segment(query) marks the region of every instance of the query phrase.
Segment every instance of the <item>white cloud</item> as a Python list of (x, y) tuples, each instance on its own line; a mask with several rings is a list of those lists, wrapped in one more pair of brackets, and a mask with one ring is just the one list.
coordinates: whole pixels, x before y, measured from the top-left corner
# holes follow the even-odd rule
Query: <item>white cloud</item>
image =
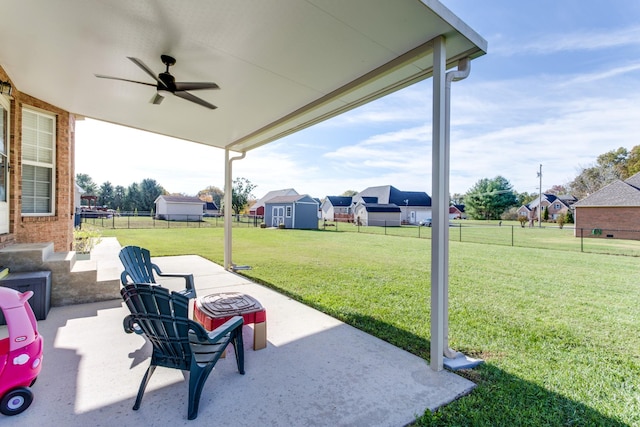
[(536, 37), (530, 37), (535, 41), (524, 43), (517, 39), (504, 37), (497, 37), (495, 47), (493, 44), (490, 53), (500, 55), (527, 55), (532, 54), (545, 55), (563, 52), (590, 51), (632, 46), (640, 46), (640, 26), (635, 26), (619, 29), (594, 29), (547, 33), (541, 34)]

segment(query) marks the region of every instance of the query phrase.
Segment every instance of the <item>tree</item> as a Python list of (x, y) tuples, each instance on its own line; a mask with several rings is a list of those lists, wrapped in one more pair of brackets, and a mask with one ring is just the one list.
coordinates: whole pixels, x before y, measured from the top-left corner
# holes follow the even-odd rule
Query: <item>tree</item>
[(126, 191), (125, 187), (121, 186), (116, 186), (114, 190), (113, 210), (114, 209), (118, 209), (123, 210), (126, 197)]
[(613, 150), (598, 156), (596, 164), (588, 167), (583, 167), (581, 171), (578, 175), (569, 185), (571, 193), (579, 199), (581, 199), (618, 179), (625, 179), (629, 176), (628, 161), (628, 152), (625, 148), (621, 147), (616, 150)]
[(545, 193), (546, 194), (561, 195), (568, 194), (568, 191), (565, 186), (561, 185), (553, 185), (551, 188), (546, 190)]
[(86, 195), (96, 195), (97, 191), (97, 184), (93, 180), (88, 174), (78, 173), (76, 176), (76, 184), (84, 190)]
[(631, 176), (639, 172), (640, 172), (640, 145), (634, 146), (631, 150), (628, 155), (627, 162), (627, 172), (628, 176)]
[(205, 201), (214, 203), (220, 208), (222, 204), (222, 201), (224, 197), (224, 191), (216, 186), (209, 186), (204, 189), (198, 192), (197, 197)]
[(450, 203), (454, 205), (463, 205), (464, 203), (464, 195), (459, 193), (455, 193), (450, 196)]
[(137, 207), (139, 211), (150, 212), (155, 208), (155, 201), (157, 197), (166, 193), (163, 187), (158, 184), (154, 179), (147, 178), (143, 180), (140, 184), (140, 194), (139, 203), (140, 203)]
[(628, 176), (627, 166), (628, 152), (626, 148), (621, 147), (616, 150), (613, 150), (598, 156), (597, 161), (598, 166), (607, 171), (614, 179), (626, 179)]
[(507, 179), (501, 176), (498, 176), (493, 179), (484, 178), (478, 181), (464, 196), (465, 204), (465, 210), (470, 217), (476, 219), (499, 219), (501, 214), (509, 208), (517, 204), (517, 200), (511, 185)]
[(343, 192), (341, 196), (350, 197), (352, 197), (358, 194), (358, 192), (354, 190), (345, 190), (347, 191)]
[(109, 208), (115, 209), (114, 202), (115, 197), (113, 185), (109, 181), (105, 181), (101, 186), (99, 190), (98, 204), (102, 206), (106, 206)]
[(124, 205), (124, 210), (129, 211), (133, 211), (137, 209), (140, 204), (140, 189), (138, 183), (133, 183), (128, 187), (126, 191), (126, 195)]
[(526, 205), (535, 200), (539, 197), (539, 193), (532, 193), (524, 192), (522, 193), (517, 193), (516, 196), (517, 201), (517, 205), (520, 206)]
[(571, 209), (568, 209), (565, 219), (565, 222), (568, 223), (574, 223), (573, 212)]
[(254, 188), (256, 188), (256, 185), (252, 184), (249, 180), (243, 177), (239, 177), (233, 181), (232, 194), (232, 208), (235, 214), (240, 214), (247, 204), (250, 198), (253, 197), (251, 193)]

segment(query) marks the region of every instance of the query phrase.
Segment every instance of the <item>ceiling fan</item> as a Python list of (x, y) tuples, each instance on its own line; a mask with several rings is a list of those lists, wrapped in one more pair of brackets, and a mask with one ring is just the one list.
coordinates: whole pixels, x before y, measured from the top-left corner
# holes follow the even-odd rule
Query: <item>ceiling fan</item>
[(162, 72), (156, 76), (150, 68), (139, 59), (132, 57), (126, 57), (130, 60), (154, 79), (157, 83), (150, 83), (109, 76), (97, 74), (94, 76), (100, 78), (124, 81), (156, 87), (157, 93), (151, 98), (150, 102), (157, 105), (161, 103), (166, 95), (169, 93), (207, 108), (216, 110), (216, 106), (186, 91), (209, 89), (219, 89), (218, 84), (211, 82), (176, 82), (174, 76), (169, 73), (169, 67), (175, 65), (176, 59), (168, 55), (161, 55), (161, 60), (166, 66), (166, 71)]

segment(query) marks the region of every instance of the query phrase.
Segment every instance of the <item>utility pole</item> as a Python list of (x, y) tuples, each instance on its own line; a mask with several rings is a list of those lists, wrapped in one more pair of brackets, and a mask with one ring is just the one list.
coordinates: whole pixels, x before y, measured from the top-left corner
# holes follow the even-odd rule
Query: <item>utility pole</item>
[(542, 164), (540, 164), (539, 168), (539, 172), (537, 173), (539, 180), (539, 199), (538, 214), (539, 228), (541, 228), (542, 210)]

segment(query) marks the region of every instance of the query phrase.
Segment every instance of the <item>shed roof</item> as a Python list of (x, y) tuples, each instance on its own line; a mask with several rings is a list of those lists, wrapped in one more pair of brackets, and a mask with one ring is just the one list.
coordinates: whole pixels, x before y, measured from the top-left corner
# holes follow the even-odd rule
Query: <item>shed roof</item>
[(293, 203), (301, 201), (312, 202), (318, 202), (310, 196), (305, 194), (306, 195), (297, 195), (281, 196), (275, 197), (267, 201), (266, 204), (285, 203)]
[(292, 188), (287, 188), (289, 189), (273, 190), (268, 192), (264, 196), (257, 200), (255, 204), (251, 206), (251, 210), (254, 211), (261, 207), (265, 206), (266, 202), (276, 197), (285, 196), (298, 195), (297, 191)]
[(196, 197), (182, 196), (161, 195), (154, 201), (156, 202), (160, 199), (162, 199), (168, 203), (181, 203), (196, 204), (200, 204), (204, 205), (205, 203), (204, 201)]
[[(3, 23), (0, 27), (0, 63), (10, 77), (15, 89), (75, 114), (239, 152), (249, 150), (337, 115), (431, 76), (433, 71), (433, 40), (441, 36), (446, 39), (446, 64), (453, 68), (461, 58), (485, 55), (487, 42), (437, 0), (351, 0), (347, 1), (305, 0), (252, 1), (248, 0), (195, 0), (179, 2), (172, 0), (72, 0), (35, 2), (20, 0), (5, 0), (2, 4)], [(94, 77), (100, 74), (153, 83), (153, 79), (126, 57), (135, 57), (144, 62), (155, 74), (166, 70), (160, 59), (160, 54), (170, 54), (178, 61), (170, 70), (177, 81), (218, 83), (220, 90), (194, 92), (219, 108), (211, 110), (170, 95), (159, 106), (148, 103), (156, 91), (154, 87)]]

